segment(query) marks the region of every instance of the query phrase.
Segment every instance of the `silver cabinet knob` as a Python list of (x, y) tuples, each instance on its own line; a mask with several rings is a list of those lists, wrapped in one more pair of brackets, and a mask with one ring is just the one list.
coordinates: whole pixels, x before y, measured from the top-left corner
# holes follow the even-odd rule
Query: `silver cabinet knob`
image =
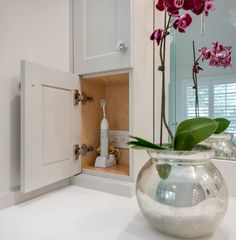
[(119, 42), (118, 42), (117, 46), (118, 50), (124, 53), (127, 51), (128, 47), (126, 43), (122, 41), (121, 41)]

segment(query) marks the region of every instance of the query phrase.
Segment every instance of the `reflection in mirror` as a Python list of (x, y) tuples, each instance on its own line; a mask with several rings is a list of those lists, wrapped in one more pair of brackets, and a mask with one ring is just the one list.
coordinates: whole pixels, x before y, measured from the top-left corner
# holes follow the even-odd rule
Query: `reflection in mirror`
[(199, 113), (201, 117), (207, 116), (214, 118), (223, 117), (229, 119), (231, 123), (227, 131), (236, 134), (236, 59), (235, 55), (236, 43), (236, 4), (235, 0), (226, 0), (228, 1), (215, 0), (216, 10), (212, 12), (210, 18), (200, 18), (193, 15), (193, 22), (190, 28), (187, 29), (187, 34), (177, 32), (173, 30), (171, 46), (170, 68), (169, 105), (169, 123), (173, 130), (177, 123), (185, 119), (195, 117), (195, 101), (192, 77), (193, 56), (192, 41), (195, 42), (196, 51), (198, 56), (198, 50), (203, 47), (211, 48), (213, 42), (217, 41), (226, 46), (232, 46), (233, 66), (228, 68), (216, 67), (209, 66), (206, 61), (200, 64), (203, 69), (198, 75), (199, 101)]

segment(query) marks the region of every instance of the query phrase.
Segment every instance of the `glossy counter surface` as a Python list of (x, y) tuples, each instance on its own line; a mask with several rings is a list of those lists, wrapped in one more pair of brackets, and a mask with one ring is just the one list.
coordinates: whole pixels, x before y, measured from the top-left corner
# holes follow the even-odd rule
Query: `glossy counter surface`
[[(175, 239), (163, 235), (154, 230), (147, 222), (139, 210), (135, 197), (131, 198), (127, 198), (74, 186), (70, 186), (16, 206), (0, 211), (0, 240), (50, 240), (54, 239), (59, 240), (135, 240), (170, 240)], [(203, 238), (205, 240), (236, 240), (236, 227), (235, 223), (236, 209), (236, 198), (230, 198), (228, 210), (223, 222), (213, 235)]]

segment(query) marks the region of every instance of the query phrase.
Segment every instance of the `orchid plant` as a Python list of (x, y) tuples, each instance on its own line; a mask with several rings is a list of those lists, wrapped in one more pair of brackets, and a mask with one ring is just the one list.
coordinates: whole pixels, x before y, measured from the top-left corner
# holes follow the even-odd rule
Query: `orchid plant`
[(196, 56), (195, 44), (193, 40), (193, 55), (194, 61), (192, 70), (193, 88), (195, 91), (195, 116), (198, 117), (200, 116), (199, 111), (199, 107), (198, 86), (198, 73), (204, 69), (200, 67), (200, 61), (208, 61), (209, 65), (209, 66), (216, 67), (221, 67), (225, 68), (233, 66), (232, 65), (232, 52), (231, 47), (223, 46), (224, 45), (217, 42), (211, 44), (213, 45), (212, 49), (208, 49), (207, 47), (204, 47), (199, 50), (199, 55), (197, 59)]
[[(192, 23), (192, 18), (191, 14), (199, 15), (204, 13), (207, 17), (211, 12), (215, 10), (215, 5), (213, 0), (157, 0), (156, 5), (156, 10), (164, 12), (164, 28), (157, 28), (151, 35), (150, 39), (156, 42), (159, 47), (160, 66), (157, 68), (162, 74), (161, 112), (160, 141), (159, 146), (141, 138), (134, 136), (130, 136), (134, 140), (127, 143), (134, 149), (151, 149), (164, 150), (168, 148), (163, 145), (163, 124), (168, 132), (172, 143), (167, 147), (176, 150), (192, 150), (196, 144), (201, 142), (213, 134), (223, 132), (229, 125), (229, 121), (222, 118), (216, 119), (204, 118), (197, 116), (197, 118), (185, 120), (178, 125), (175, 135), (173, 135), (167, 123), (166, 114), (166, 96), (165, 92), (166, 78), (166, 40), (170, 33), (171, 27), (181, 33), (185, 33)], [(194, 58), (193, 75), (193, 79), (196, 92), (197, 90), (197, 75), (202, 68), (198, 65), (200, 60), (209, 60), (210, 65), (227, 67), (231, 62), (231, 53), (230, 49), (216, 43), (215, 43), (212, 51), (204, 47), (200, 51), (200, 57)]]
[[(167, 123), (166, 117), (165, 102), (165, 78), (166, 42), (166, 38), (170, 33), (170, 28), (174, 27), (173, 28), (177, 30), (181, 33), (185, 33), (187, 28), (191, 25), (192, 21), (192, 16), (186, 11), (190, 11), (198, 16), (204, 12), (207, 17), (210, 12), (214, 10), (215, 6), (212, 0), (157, 0), (156, 5), (157, 10), (164, 11), (164, 28), (159, 28), (154, 31), (151, 36), (151, 40), (156, 40), (158, 46), (160, 44), (160, 53), (159, 51), (161, 66), (157, 69), (162, 72), (162, 91), (161, 112), (161, 116), (160, 139), (160, 143), (162, 146), (163, 132), (163, 124), (164, 124), (169, 134), (172, 141), (173, 141), (173, 135)], [(180, 10), (184, 10), (184, 14), (180, 15)], [(172, 21), (174, 23), (171, 25)]]

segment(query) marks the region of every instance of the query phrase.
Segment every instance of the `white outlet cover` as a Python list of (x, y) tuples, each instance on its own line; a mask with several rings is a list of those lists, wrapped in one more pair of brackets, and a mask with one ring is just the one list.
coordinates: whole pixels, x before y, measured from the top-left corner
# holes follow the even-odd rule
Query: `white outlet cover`
[(128, 147), (127, 143), (129, 140), (129, 131), (112, 130), (109, 130), (109, 142), (110, 144), (114, 144), (116, 146), (120, 148), (127, 149), (129, 149), (129, 145)]

